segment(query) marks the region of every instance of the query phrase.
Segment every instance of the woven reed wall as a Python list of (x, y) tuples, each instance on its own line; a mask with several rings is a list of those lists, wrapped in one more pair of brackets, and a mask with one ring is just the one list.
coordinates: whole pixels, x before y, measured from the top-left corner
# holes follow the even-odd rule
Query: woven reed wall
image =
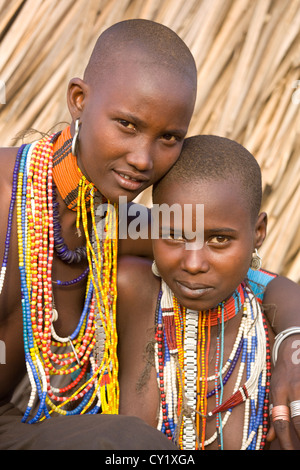
[[(132, 18), (144, 18), (163, 23), (176, 31), (192, 50), (198, 67), (199, 88), (196, 107), (188, 135), (207, 133), (221, 135), (237, 140), (254, 154), (262, 167), (264, 191), (263, 208), (269, 215), (268, 237), (261, 251), (265, 268), (278, 272), (300, 283), (300, 157), (300, 0), (0, 0), (0, 145), (20, 145), (21, 139), (12, 140), (18, 133), (32, 127), (44, 133), (61, 121), (69, 121), (65, 98), (67, 83), (72, 76), (81, 76), (95, 41), (103, 29), (120, 20)], [(147, 202), (147, 192), (141, 200)]]

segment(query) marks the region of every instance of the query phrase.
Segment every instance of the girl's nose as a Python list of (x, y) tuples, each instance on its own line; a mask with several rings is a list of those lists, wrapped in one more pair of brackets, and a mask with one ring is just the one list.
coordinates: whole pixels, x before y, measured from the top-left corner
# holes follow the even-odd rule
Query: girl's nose
[(152, 170), (153, 166), (153, 152), (151, 143), (147, 141), (142, 141), (140, 142), (135, 142), (134, 146), (127, 156), (127, 163), (134, 168), (139, 171), (147, 171)]
[(200, 272), (207, 272), (209, 269), (209, 263), (205, 248), (205, 244), (201, 249), (195, 245), (194, 249), (190, 243), (189, 249), (185, 249), (183, 258), (182, 263), (183, 269), (188, 272), (192, 274), (196, 274)]

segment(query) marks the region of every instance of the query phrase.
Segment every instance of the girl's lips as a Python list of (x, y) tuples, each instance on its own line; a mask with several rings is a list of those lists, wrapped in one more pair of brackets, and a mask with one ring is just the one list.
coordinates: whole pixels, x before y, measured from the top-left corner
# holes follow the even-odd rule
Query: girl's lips
[(127, 173), (117, 172), (119, 171), (114, 170), (114, 174), (117, 181), (120, 187), (127, 190), (131, 191), (135, 191), (140, 190), (145, 183), (145, 182), (149, 180), (147, 179), (143, 176), (137, 175), (134, 176)]
[(199, 299), (201, 297), (205, 295), (213, 290), (213, 287), (208, 286), (190, 285), (183, 283), (179, 281), (176, 281), (177, 284), (182, 293), (187, 297), (195, 299)]

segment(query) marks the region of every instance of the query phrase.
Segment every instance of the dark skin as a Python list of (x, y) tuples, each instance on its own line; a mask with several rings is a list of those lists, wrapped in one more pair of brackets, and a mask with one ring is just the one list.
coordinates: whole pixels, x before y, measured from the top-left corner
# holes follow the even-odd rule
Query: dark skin
[[(11, 244), (7, 269), (7, 276), (0, 300), (0, 322), (1, 340), (5, 342), (6, 350), (6, 365), (1, 365), (0, 370), (1, 377), (0, 384), (0, 402), (8, 402), (15, 388), (26, 372), (25, 367), (22, 332), (21, 295), (16, 231), (12, 231)], [(86, 283), (84, 280), (74, 286), (66, 288), (53, 285), (56, 308), (62, 312), (56, 323), (58, 334), (62, 336), (68, 336), (75, 329), (81, 314), (86, 288)], [(2, 209), (0, 216), (0, 223), (3, 228), (0, 246), (2, 257), (4, 252), (5, 233), (11, 194), (11, 184), (8, 183), (11, 178), (17, 149), (0, 149), (0, 159), (3, 165), (3, 170), (0, 176), (0, 183), (1, 187), (0, 198)], [(62, 224), (62, 233), (67, 245), (72, 249), (83, 245), (84, 241), (83, 236), (79, 237), (75, 235), (76, 213), (67, 209), (58, 192), (57, 197)], [(79, 276), (87, 266), (87, 262), (70, 265), (63, 262), (56, 256), (53, 265), (53, 279), (70, 280)], [(150, 255), (148, 242), (141, 240), (137, 243), (132, 240), (120, 240), (119, 253), (136, 254), (140, 256)], [(13, 219), (13, 226), (16, 226), (16, 210)]]
[[(158, 407), (158, 391), (155, 371), (153, 365), (153, 357), (148, 355), (154, 340), (154, 315), (160, 282), (151, 272), (151, 263), (146, 260), (126, 257), (120, 260), (118, 276), (118, 314), (120, 381), (121, 392), (120, 403), (120, 412), (126, 414), (136, 414), (153, 426), (156, 426), (156, 419)], [(264, 302), (269, 320), (269, 332), (272, 345), (275, 334), (271, 323), (280, 328), (280, 323), (275, 322), (280, 310), (286, 308), (286, 304), (282, 297), (282, 290), (278, 292), (278, 286), (286, 288), (290, 298), (289, 307), (295, 309), (294, 294), (297, 290), (293, 282), (281, 277), (279, 277), (269, 283), (264, 298)], [(297, 418), (294, 418), (292, 425), (281, 421), (275, 422), (275, 429), (278, 438), (277, 442), (272, 442), (271, 448), (295, 449), (299, 448), (299, 442), (297, 438)], [(285, 403), (288, 387), (284, 385), (278, 388), (278, 367), (283, 375), (290, 378), (289, 374), (290, 366), (283, 372), (283, 363), (279, 362), (273, 371), (272, 380), (272, 403)], [(167, 247), (162, 244), (162, 250), (158, 251), (159, 240), (154, 242), (157, 264), (160, 257), (165, 256), (166, 263), (165, 268), (166, 276), (175, 276), (176, 265), (171, 263), (172, 253), (166, 253)], [(236, 431), (241, 425), (243, 407), (232, 415), (230, 429), (234, 429), (235, 442), (231, 437), (227, 443), (227, 448), (238, 449), (240, 444)], [(227, 342), (224, 347), (229, 351), (239, 323), (230, 321), (226, 327)], [(193, 272), (196, 262), (191, 254), (189, 260), (190, 266), (183, 269)], [(274, 430), (272, 427), (268, 436), (269, 441), (274, 440)], [(282, 350), (289, 351), (290, 343), (282, 344)], [(294, 374), (295, 383), (294, 394), (298, 386), (297, 374)], [(286, 364), (290, 362), (290, 354), (284, 357)], [(163, 261), (159, 267), (164, 276)], [(171, 204), (179, 201), (173, 199), (166, 202)], [(236, 251), (234, 259), (241, 259)], [(206, 434), (211, 435), (214, 427), (211, 423), (212, 429)], [(180, 253), (177, 247), (175, 254), (179, 257)], [(277, 400), (273, 397), (279, 396), (280, 392), (282, 397)], [(189, 307), (195, 309), (195, 305), (190, 303)], [(213, 408), (213, 404), (209, 404), (208, 409)], [(177, 187), (175, 196), (179, 197)], [(216, 333), (213, 328), (212, 338)], [(256, 247), (263, 241), (262, 237)], [(226, 269), (226, 270), (230, 269), (230, 263)], [(186, 189), (185, 194), (185, 202), (187, 193)]]
[[(126, 61), (121, 61), (110, 80), (102, 76), (102, 83), (90, 83), (77, 78), (71, 80), (68, 88), (67, 101), (72, 120), (71, 131), (73, 136), (75, 119), (80, 119), (80, 131), (78, 155), (78, 164), (85, 176), (99, 188), (104, 188), (102, 194), (112, 202), (118, 201), (118, 196), (125, 196), (128, 202), (132, 201), (141, 191), (163, 176), (178, 158), (193, 111), (196, 90), (194, 85), (182, 75), (155, 66), (155, 74), (144, 67), (140, 68), (136, 56), (133, 64), (128, 57)], [(6, 347), (6, 364), (0, 366), (0, 400), (3, 404), (9, 401), (14, 390), (25, 373), (20, 280), (19, 274), (15, 207), (6, 278), (0, 300), (0, 337)], [(53, 283), (53, 294), (59, 315), (55, 327), (58, 335), (69, 336), (75, 329), (82, 311), (86, 287), (86, 280), (73, 286), (60, 287)], [(3, 258), (7, 221), (11, 196), (13, 171), (17, 152), (17, 148), (5, 148), (0, 150), (0, 164), (2, 169), (0, 177), (0, 199), (1, 205), (0, 224), (0, 257)], [(62, 235), (67, 246), (72, 250), (85, 243), (84, 235), (78, 238), (76, 227), (76, 212), (69, 210), (57, 191)], [(87, 266), (86, 261), (76, 265), (65, 264), (54, 254), (52, 279), (66, 281), (78, 277)], [(150, 242), (134, 241), (128, 239), (120, 241), (119, 254), (135, 254), (139, 256), (150, 254)], [(135, 93), (131, 93), (134, 84)], [(162, 99), (168, 95), (168, 100)]]
[[(119, 347), (118, 352), (120, 364), (119, 381), (120, 385), (120, 413), (122, 414), (138, 416), (154, 427), (157, 426), (157, 414), (159, 407), (159, 395), (153, 356), (151, 352), (153, 348), (155, 325), (153, 312), (155, 311), (156, 302), (160, 287), (160, 280), (152, 274), (150, 260), (132, 257), (126, 257), (119, 261), (119, 293), (118, 302), (120, 306), (118, 314)], [(229, 433), (224, 432), (224, 448), (232, 450), (240, 448), (240, 438), (242, 431), (244, 405), (240, 405), (234, 411), (227, 424)], [(240, 320), (240, 315), (226, 326), (225, 358), (230, 354)], [(209, 419), (207, 426), (207, 436), (211, 436), (215, 431), (215, 419)], [(214, 350), (210, 350), (209, 362), (212, 366), (208, 374), (214, 374)], [(216, 338), (216, 327), (212, 327), (211, 332), (211, 341), (213, 345)], [(233, 375), (228, 382), (228, 387), (232, 387), (237, 376)], [(216, 443), (212, 443), (206, 450), (217, 450)], [(208, 409), (213, 409), (213, 399), (208, 399)], [(128, 310), (122, 308), (122, 304), (130, 305), (130, 316)], [(228, 392), (223, 398), (228, 398)], [(213, 382), (209, 386), (213, 388)]]
[[(149, 96), (149, 88), (146, 101), (149, 108), (139, 107), (133, 103), (125, 110), (126, 120), (123, 108), (120, 115), (111, 120), (123, 134), (122, 142), (126, 142), (125, 148), (110, 148), (106, 155), (113, 161), (115, 157), (130, 158), (117, 169), (130, 172), (136, 176), (141, 174), (146, 175), (146, 180), (138, 190), (129, 190), (124, 186), (120, 194), (128, 196), (128, 200), (132, 200), (140, 191), (162, 176), (175, 161), (179, 155), (182, 144), (182, 140), (186, 133), (193, 109), (195, 90), (191, 85), (172, 73), (170, 77), (166, 75), (164, 81), (159, 73), (157, 87), (153, 86)], [(20, 288), (16, 233), (13, 229), (9, 257), (7, 275), (0, 301), (0, 339), (5, 342), (7, 364), (0, 367), (0, 402), (8, 402), (16, 386), (25, 373), (20, 296)], [(56, 326), (57, 333), (62, 336), (69, 335), (76, 326), (81, 312), (85, 290), (85, 281), (75, 287), (59, 288), (54, 284), (55, 305), (60, 313)], [(0, 177), (1, 223), (0, 256), (3, 257), (7, 218), (10, 202), (13, 168), (17, 149), (0, 149), (0, 161), (2, 170)], [(93, 86), (76, 78), (69, 83), (68, 100), (72, 121), (72, 133), (75, 119), (90, 115), (92, 120), (97, 119), (97, 114), (92, 114), (93, 95)], [(63, 235), (68, 246), (72, 249), (83, 244), (84, 240), (77, 237), (75, 227), (75, 214), (68, 210), (57, 194), (60, 210), (60, 219)], [(286, 303), (278, 309), (277, 319), (282, 319), (282, 329), (298, 323), (293, 321), (298, 309), (299, 290), (290, 282), (288, 300), (291, 304), (289, 311), (285, 310)], [(151, 244), (149, 240), (121, 240), (118, 253), (145, 256), (152, 256)], [(53, 265), (53, 279), (72, 280), (84, 271), (85, 264), (74, 266), (66, 265), (55, 257)], [(287, 349), (284, 357), (289, 357), (288, 341), (281, 348), (278, 362), (280, 367), (279, 380), (287, 384), (291, 383), (290, 370), (281, 359), (281, 350)], [(91, 160), (80, 159), (79, 163), (88, 178), (89, 172), (94, 175), (94, 165), (98, 155), (90, 154)], [(170, 84), (174, 82), (173, 96), (174, 106), (170, 102), (167, 107), (162, 83), (166, 83), (166, 90), (170, 90)], [(272, 282), (266, 293), (271, 298), (278, 293), (279, 284), (277, 280)], [(297, 386), (291, 391), (288, 385), (280, 392), (279, 401), (297, 392)], [(283, 432), (283, 440), (288, 443), (288, 439)], [(13, 226), (16, 227), (16, 217), (14, 216)], [(129, 113), (133, 121), (127, 120)], [(100, 112), (96, 107), (93, 113)], [(142, 155), (141, 164), (138, 155)], [(147, 114), (141, 115), (141, 110)], [(133, 86), (129, 80), (128, 85)], [(126, 97), (129, 93), (124, 92)], [(117, 194), (115, 190), (113, 197)]]
[[(295, 364), (291, 361), (292, 355), (295, 350), (293, 346), (294, 341), (299, 340), (299, 335), (295, 334), (285, 339), (279, 349), (279, 353), (277, 363), (273, 370), (271, 381), (271, 399), (274, 406), (283, 404), (287, 404), (299, 398), (300, 388), (299, 365)], [(290, 321), (289, 325), (293, 326), (297, 325), (297, 316), (294, 314), (295, 321), (291, 312), (297, 313), (297, 303), (299, 299), (299, 287), (288, 279), (280, 276), (269, 283), (264, 296), (264, 301), (267, 306), (272, 305), (276, 305), (276, 313), (273, 309), (267, 310), (267, 314), (272, 325), (273, 329), (276, 333), (288, 328), (286, 321)], [(292, 418), (291, 423), (281, 420), (275, 421), (268, 435), (269, 441), (273, 440), (276, 434), (281, 449), (288, 450), (299, 449), (300, 429), (300, 416)], [(286, 318), (282, 318), (278, 313), (284, 309), (286, 313)]]
[[(6, 344), (6, 362), (12, 367), (0, 366), (1, 379), (1, 404), (9, 401), (15, 388), (25, 373), (24, 353), (22, 333), (22, 323), (19, 292), (20, 286), (16, 244), (16, 235), (13, 231), (8, 266), (7, 277), (1, 298), (1, 338)], [(293, 320), (293, 314), (298, 311), (297, 301), (299, 294), (299, 288), (289, 280), (279, 276), (268, 284), (264, 297), (266, 305), (277, 304), (277, 314), (272, 310), (268, 312), (269, 318), (275, 332), (296, 324)], [(272, 384), (273, 402), (279, 404), (285, 403), (287, 399), (291, 400), (297, 398), (297, 391), (299, 387), (298, 376), (291, 367), (291, 345), (296, 336), (285, 340), (281, 345), (277, 365), (272, 374)], [(79, 286), (59, 289), (54, 285), (56, 303), (57, 309), (64, 305), (63, 313), (56, 324), (56, 328), (59, 335), (67, 335), (74, 330), (78, 321), (85, 292), (85, 281)], [(16, 149), (3, 149), (0, 154), (3, 170), (0, 174), (2, 191), (0, 195), (2, 207), (0, 218), (1, 226), (6, 228), (8, 211), (10, 200), (11, 186), (4, 170), (11, 178), (16, 153)], [(64, 237), (69, 247), (74, 248), (81, 245), (82, 241), (74, 236), (74, 213), (66, 209), (59, 199), (62, 221)], [(132, 241), (123, 239), (120, 243), (120, 253), (126, 253), (125, 248), (127, 243), (127, 253), (152, 257), (152, 247), (148, 240)], [(285, 422), (275, 422), (275, 430), (282, 449), (290, 449), (294, 447), (291, 435), (291, 425)], [(68, 266), (56, 259), (54, 265), (56, 279), (72, 279), (80, 274), (85, 266)], [(143, 340), (143, 344), (151, 338), (150, 334), (153, 326), (152, 317), (143, 318), (147, 326), (140, 331), (149, 331), (149, 335)], [(145, 367), (142, 362), (143, 354), (132, 351), (136, 360), (141, 359), (140, 372)], [(157, 291), (157, 281), (150, 272), (150, 281), (154, 283), (153, 292)], [(125, 321), (126, 329), (122, 327), (123, 336), (126, 331), (130, 332), (129, 324)], [(295, 417), (292, 424), (297, 429), (300, 421)], [(129, 333), (128, 338), (128, 344), (134, 344)], [(3, 255), (3, 237), (1, 238), (1, 255)], [(140, 306), (139, 312), (145, 312), (144, 306)], [(150, 400), (156, 395), (149, 391)], [(281, 292), (288, 293), (283, 299)], [(286, 312), (285, 318), (278, 313)], [(143, 265), (147, 260), (139, 259)], [(133, 383), (134, 377), (127, 384)], [(120, 290), (119, 299), (123, 296)], [(145, 398), (142, 403), (148, 403)], [(146, 392), (142, 390), (144, 398)], [(273, 438), (271, 431), (269, 436)], [(154, 301), (152, 297), (152, 306)]]

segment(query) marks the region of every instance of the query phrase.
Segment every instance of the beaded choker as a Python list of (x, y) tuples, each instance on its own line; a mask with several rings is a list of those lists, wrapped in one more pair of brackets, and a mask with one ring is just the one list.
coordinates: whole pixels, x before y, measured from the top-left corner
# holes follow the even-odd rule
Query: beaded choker
[(224, 309), (224, 320), (225, 322), (233, 318), (241, 309), (244, 303), (245, 296), (244, 292), (245, 288), (245, 284), (243, 283), (238, 286), (238, 287), (234, 292), (230, 298), (222, 302), (215, 308), (202, 313), (206, 319), (205, 326), (208, 326), (208, 322), (211, 326), (215, 326), (218, 324), (218, 320), (220, 308)]
[[(186, 450), (203, 449), (217, 440), (219, 450), (223, 448), (223, 431), (234, 407), (245, 402), (244, 430), (241, 449), (262, 449), (265, 443), (267, 430), (270, 377), (270, 354), (267, 327), (259, 303), (245, 283), (241, 284), (230, 299), (222, 303), (212, 311), (197, 312), (181, 307), (166, 284), (162, 281), (162, 291), (157, 313), (156, 352), (156, 360), (157, 380), (161, 398), (158, 428), (171, 439), (175, 440), (179, 448)], [(228, 359), (224, 362), (224, 323), (242, 310), (241, 322), (232, 351)], [(208, 378), (208, 355), (211, 344), (210, 329), (213, 324), (218, 326), (216, 345), (215, 374)], [(240, 359), (240, 364), (235, 385), (231, 397), (223, 403), (223, 389)], [(213, 416), (216, 420), (216, 431), (210, 438), (206, 438), (206, 420)], [(216, 405), (212, 411), (207, 411), (207, 400), (214, 395)], [(214, 381), (214, 389), (208, 393), (208, 381)], [(246, 370), (246, 383), (242, 383), (244, 370)]]
[[(116, 316), (117, 219), (118, 211), (116, 205), (108, 204), (103, 239), (99, 240), (96, 228), (94, 204), (94, 188), (83, 176), (80, 181), (80, 191), (76, 205), (81, 218), (86, 240), (86, 252), (89, 269), (84, 307), (77, 328), (69, 337), (61, 338), (55, 332), (54, 324), (56, 320), (52, 287), (52, 268), (54, 249), (53, 206), (53, 154), (55, 145), (56, 155), (63, 154), (63, 150), (58, 148), (59, 136), (53, 135), (31, 145), (22, 146), (18, 153), (14, 172), (13, 189), (5, 247), (9, 247), (13, 209), (16, 201), (19, 263), (21, 282), (24, 345), (26, 364), (32, 390), (26, 411), (22, 421), (32, 423), (48, 417), (54, 412), (64, 415), (104, 412), (116, 414), (118, 410), (119, 393), (118, 378)], [(53, 376), (68, 377), (68, 385), (61, 388), (54, 387), (52, 383)], [(87, 220), (87, 198), (90, 206), (90, 215), (92, 222), (92, 235), (89, 234)], [(4, 258), (1, 273), (1, 284), (3, 285), (8, 254), (8, 248)], [(38, 409), (34, 417), (31, 416), (36, 397), (38, 400)], [(101, 335), (101, 351), (96, 350)]]
[[(77, 209), (77, 205), (80, 179), (81, 181), (83, 175), (77, 164), (77, 158), (72, 153), (72, 138), (70, 130), (70, 125), (61, 132), (57, 134), (54, 142), (53, 153), (53, 179), (62, 198), (69, 209), (76, 211)], [(88, 204), (91, 196), (89, 193), (86, 199), (86, 203)], [(86, 180), (86, 184), (94, 188), (93, 184)]]

